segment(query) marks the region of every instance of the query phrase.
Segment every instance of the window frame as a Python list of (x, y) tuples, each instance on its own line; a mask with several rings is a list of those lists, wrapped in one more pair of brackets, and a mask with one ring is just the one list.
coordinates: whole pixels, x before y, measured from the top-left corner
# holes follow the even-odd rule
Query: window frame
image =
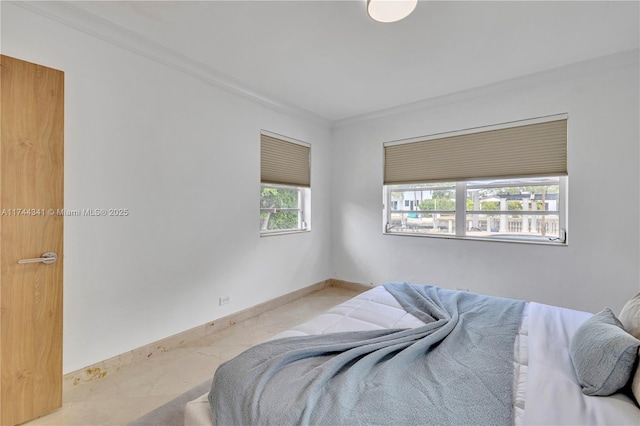
[(277, 213), (280, 212), (290, 212), (294, 211), (298, 212), (298, 224), (297, 228), (277, 229), (270, 230), (268, 229), (262, 229), (262, 218), (259, 219), (260, 233), (261, 236), (268, 236), (286, 234), (310, 232), (310, 217), (309, 213), (310, 207), (310, 188), (306, 187), (287, 185), (281, 185), (265, 183), (261, 183), (260, 188), (261, 193), (263, 188), (285, 189), (298, 191), (298, 208), (262, 208), (262, 196), (260, 196), (260, 212), (272, 210)]
[[(261, 129), (260, 133), (261, 167), (260, 196), (260, 214), (258, 220), (258, 224), (261, 237), (287, 234), (306, 233), (311, 231), (311, 144), (276, 133)], [(278, 189), (289, 189), (298, 191), (298, 208), (279, 208), (271, 209), (262, 207), (262, 191), (264, 187)], [(266, 210), (277, 210), (275, 212), (298, 211), (298, 228), (267, 230), (262, 228), (262, 213)], [(270, 149), (266, 163), (263, 157), (266, 140), (272, 148), (276, 143), (276, 150)], [(301, 149), (306, 151), (305, 158), (300, 157)], [(265, 177), (265, 164), (267, 164), (269, 176)], [(278, 171), (274, 176), (274, 166)], [(284, 152), (286, 156), (279, 156)]]
[[(466, 206), (469, 185), (467, 181), (447, 182), (441, 182), (445, 184), (454, 184), (455, 192), (455, 210), (432, 210), (427, 211), (415, 210), (411, 212), (420, 213), (445, 214), (455, 214), (455, 224), (465, 224), (465, 226), (455, 226), (455, 231), (451, 234), (423, 233), (411, 232), (392, 232), (390, 226), (392, 213), (409, 212), (404, 209), (394, 210), (390, 208), (392, 204), (391, 195), (393, 185), (383, 185), (383, 235), (389, 235), (467, 240), (518, 243), (539, 245), (568, 246), (567, 215), (568, 176), (558, 176), (558, 224), (559, 234), (558, 238), (536, 239), (515, 236), (487, 237), (472, 235), (467, 235), (467, 226), (468, 216), (475, 214), (486, 214), (488, 211), (467, 211)], [(541, 215), (545, 213), (534, 213), (530, 210), (512, 210), (507, 211), (489, 211), (493, 214), (507, 214)], [(506, 184), (493, 184), (495, 185), (478, 186), (482, 188), (493, 187), (510, 187)], [(536, 179), (523, 177), (517, 179)], [(491, 179), (482, 179), (488, 181), (496, 181)], [(435, 187), (429, 190), (439, 190)]]

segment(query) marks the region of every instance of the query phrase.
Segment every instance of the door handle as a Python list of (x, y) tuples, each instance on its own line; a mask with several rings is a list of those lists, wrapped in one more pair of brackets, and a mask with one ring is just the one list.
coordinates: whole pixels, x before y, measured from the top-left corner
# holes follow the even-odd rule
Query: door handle
[(18, 261), (19, 264), (40, 263), (47, 264), (51, 264), (56, 262), (58, 257), (56, 253), (54, 252), (46, 252), (42, 254), (40, 258), (23, 259), (19, 260)]

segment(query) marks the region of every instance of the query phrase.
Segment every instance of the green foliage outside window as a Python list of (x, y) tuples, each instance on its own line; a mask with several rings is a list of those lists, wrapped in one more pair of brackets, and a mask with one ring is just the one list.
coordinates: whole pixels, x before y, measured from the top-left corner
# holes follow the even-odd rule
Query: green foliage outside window
[[(500, 210), (500, 202), (496, 201), (480, 201), (481, 206), (480, 210), (485, 211), (496, 211)], [(522, 210), (522, 201), (507, 201), (507, 210), (511, 211), (514, 210), (519, 211), (517, 210)], [(474, 210), (473, 200), (467, 200), (467, 210)], [(538, 200), (538, 207), (542, 210), (542, 203)]]
[(455, 211), (455, 200), (452, 200), (444, 198), (435, 198), (431, 199), (427, 199), (420, 202), (419, 206), (419, 210), (430, 211), (436, 210), (443, 211)]
[(299, 211), (284, 211), (286, 212), (276, 211), (280, 209), (292, 208), (299, 209), (299, 191), (295, 189), (264, 187), (261, 190), (261, 210), (260, 214), (261, 226), (261, 230), (277, 230), (298, 229), (299, 225), (298, 217)]

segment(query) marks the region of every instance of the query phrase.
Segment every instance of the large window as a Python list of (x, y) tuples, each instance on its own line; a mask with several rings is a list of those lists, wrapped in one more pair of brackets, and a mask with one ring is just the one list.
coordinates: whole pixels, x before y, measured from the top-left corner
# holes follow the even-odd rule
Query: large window
[(384, 233), (391, 234), (475, 238), (507, 241), (511, 240), (563, 244), (567, 242), (566, 221), (567, 183), (566, 150), (566, 116), (556, 116), (527, 121), (524, 125), (508, 125), (429, 138), (385, 144)]
[[(385, 232), (405, 234), (447, 236), (562, 243), (566, 241), (565, 227), (561, 213), (566, 183), (566, 177), (544, 177), (536, 178), (468, 181), (420, 184), (390, 185), (386, 187), (386, 205), (390, 206), (385, 215)], [(460, 209), (456, 208), (456, 200), (464, 201)], [(412, 206), (401, 209), (393, 208), (399, 205)]]
[(270, 235), (295, 232), (310, 231), (310, 145), (263, 131), (261, 135), (261, 177), (260, 200), (260, 229), (261, 235)]

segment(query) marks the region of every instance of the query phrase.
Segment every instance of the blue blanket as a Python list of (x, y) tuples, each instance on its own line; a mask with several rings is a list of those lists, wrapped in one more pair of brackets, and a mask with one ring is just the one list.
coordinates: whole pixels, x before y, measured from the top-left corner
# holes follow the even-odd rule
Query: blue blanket
[(279, 339), (255, 346), (220, 366), (215, 375), (209, 397), (215, 425), (290, 424), (364, 424), (503, 425), (512, 423), (513, 346), (525, 302), (404, 283), (393, 283), (384, 285), (407, 311), (424, 321), (425, 325), (414, 329), (350, 332)]

